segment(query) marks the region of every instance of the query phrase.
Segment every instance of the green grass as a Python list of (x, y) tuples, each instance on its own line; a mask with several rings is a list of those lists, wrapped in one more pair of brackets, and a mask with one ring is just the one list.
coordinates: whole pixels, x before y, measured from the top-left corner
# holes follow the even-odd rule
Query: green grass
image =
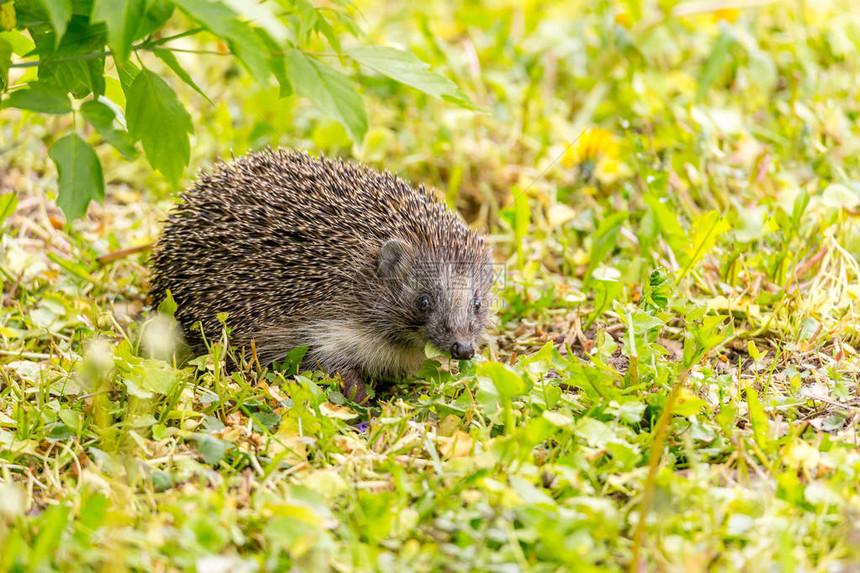
[(403, 44), (461, 85), (484, 113), (469, 113), (381, 80), (365, 91), (371, 128), (363, 145), (351, 148), (343, 130), (302, 100), (278, 100), (276, 86), (264, 90), (236, 72), (228, 58), (189, 56), (196, 80), (216, 104), (211, 106), (186, 86), (175, 87), (194, 114), (193, 167), (266, 145), (286, 145), (358, 158), (436, 187), (493, 241), (500, 266), (495, 321), (482, 356), (471, 363), (428, 362), (415, 379), (376, 388), (376, 399), (364, 408), (344, 401), (336, 381), (309, 372), (294, 377), (269, 369), (239, 375), (224, 371), (224, 346), (181, 369), (141, 350), (167, 338), (146, 307), (146, 252), (175, 196), (160, 176), (100, 145), (109, 199), (69, 226), (55, 207), (56, 175), (44, 149), (59, 119), (0, 111), (0, 194), (15, 193), (18, 207), (0, 226), (0, 571), (326, 571), (408, 571), (716, 570), (847, 571), (860, 567), (858, 408), (860, 139), (857, 90), (860, 13), (850, 2), (778, 4), (735, 10), (724, 4), (612, 3), (502, 9), (431, 2), (412, 8), (360, 3), (373, 42)]

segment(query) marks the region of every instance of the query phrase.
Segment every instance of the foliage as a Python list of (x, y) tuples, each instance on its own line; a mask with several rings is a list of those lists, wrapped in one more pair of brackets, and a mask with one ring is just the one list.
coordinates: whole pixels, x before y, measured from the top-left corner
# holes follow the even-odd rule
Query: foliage
[[(368, 128), (365, 107), (353, 80), (321, 58), (334, 59), (355, 69), (361, 65), (440, 99), (471, 108), (471, 104), (454, 83), (428, 70), (426, 64), (408, 52), (385, 46), (359, 46), (345, 50), (341, 43), (347, 37), (362, 39), (350, 2), (338, 1), (329, 8), (318, 8), (304, 0), (271, 2), (186, 0), (3, 0), (0, 27), (0, 90), (9, 93), (0, 102), (0, 109), (15, 108), (43, 114), (74, 114), (97, 131), (101, 138), (131, 160), (138, 154), (134, 143), (140, 142), (148, 162), (176, 186), (190, 161), (190, 137), (195, 132), (189, 114), (170, 85), (149, 68), (159, 60), (178, 78), (209, 100), (175, 55), (188, 50), (177, 45), (183, 38), (206, 33), (226, 51), (212, 53), (225, 56), (227, 49), (258, 82), (266, 85), (272, 76), (279, 82), (281, 96), (296, 94), (307, 97), (326, 114), (343, 125), (354, 142), (361, 143)], [(105, 191), (99, 160), (89, 142), (73, 133), (54, 139), (50, 155), (60, 173), (57, 203), (70, 221), (84, 215), (91, 200), (104, 201)], [(10, 84), (9, 71), (28, 69)], [(312, 51), (325, 42), (331, 54)], [(180, 30), (166, 35), (166, 28)]]
[[(495, 326), (484, 354), (472, 362), (428, 361), (414, 379), (376, 386), (376, 399), (366, 408), (345, 401), (337, 379), (295, 371), (300, 349), (276, 368), (227, 373), (224, 340), (211, 341), (211, 353), (180, 367), (173, 360), (173, 323), (151, 316), (145, 304), (146, 252), (172, 202), (161, 178), (123, 159), (134, 147), (96, 143), (108, 189), (108, 200), (69, 226), (49, 200), (59, 178), (42, 142), (71, 136), (72, 122), (90, 116), (72, 135), (91, 144), (124, 137), (97, 102), (61, 115), (3, 110), (0, 149), (16, 148), (0, 157), (0, 570), (55, 570), (366, 571), (750, 570), (811, 571), (853, 570), (860, 561), (857, 428), (860, 158), (857, 88), (860, 16), (854, 2), (774, 3), (732, 7), (700, 2), (527, 3), (522, 6), (432, 2), (414, 5), (369, 2), (358, 6), (372, 44), (406, 46), (417, 59), (454, 77), (484, 114), (448, 104), (449, 85), (437, 82), (424, 93), (396, 88), (422, 75), (418, 69), (360, 76), (368, 129), (360, 145), (326, 108), (343, 102), (278, 97), (283, 87), (254, 81), (254, 52), (235, 52), (250, 74), (236, 73), (234, 60), (199, 52), (206, 38), (181, 39), (196, 53), (174, 52), (195, 85), (174, 81), (170, 58), (146, 60), (153, 75), (118, 78), (150, 93), (168, 84), (196, 127), (189, 165), (204, 168), (220, 157), (286, 141), (328, 155), (352, 156), (444, 190), (446, 199), (492, 238), (499, 264)], [(301, 60), (310, 83), (300, 89), (319, 95), (318, 45), (301, 43), (283, 58)], [(378, 50), (343, 47), (367, 70), (375, 70)], [(284, 25), (301, 37), (310, 21), (293, 14)], [(66, 110), (64, 101), (38, 98), (43, 109)]]

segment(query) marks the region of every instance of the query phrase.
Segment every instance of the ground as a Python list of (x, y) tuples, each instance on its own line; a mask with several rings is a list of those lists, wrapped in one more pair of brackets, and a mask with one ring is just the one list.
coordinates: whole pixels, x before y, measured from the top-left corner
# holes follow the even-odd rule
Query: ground
[(362, 88), (371, 128), (360, 146), (302, 99), (277, 99), (277, 87), (253, 84), (228, 57), (182, 54), (212, 106), (177, 81), (175, 87), (194, 118), (193, 168), (270, 144), (356, 158), (434, 187), (493, 243), (498, 266), (494, 323), (481, 356), (473, 362), (429, 361), (414, 379), (377, 385), (375, 398), (363, 407), (344, 400), (337, 381), (284, 366), (237, 374), (224, 371), (222, 347), (184, 367), (155, 358), (168, 326), (154, 318), (146, 300), (146, 256), (177, 191), (141, 160), (128, 162), (80, 125), (104, 163), (108, 196), (82, 219), (67, 223), (55, 204), (56, 173), (45, 149), (56, 133), (73, 128), (67, 119), (0, 111), (0, 196), (15, 194), (18, 206), (0, 225), (0, 570), (399, 571), (721, 570), (852, 571), (860, 569), (858, 334), (860, 176), (857, 84), (860, 14), (850, 2), (778, 3), (742, 8), (705, 3), (612, 3), (491, 7), (430, 2), (412, 8), (361, 2), (369, 42), (403, 45), (459, 83), (480, 109), (474, 113), (371, 78)]

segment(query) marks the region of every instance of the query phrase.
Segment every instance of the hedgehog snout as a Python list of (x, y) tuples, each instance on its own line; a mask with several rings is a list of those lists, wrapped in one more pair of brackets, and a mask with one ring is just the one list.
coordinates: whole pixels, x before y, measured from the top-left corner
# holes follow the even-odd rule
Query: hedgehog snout
[(474, 356), (475, 352), (474, 346), (471, 342), (466, 340), (467, 341), (458, 341), (454, 342), (451, 348), (451, 354), (454, 359), (463, 360), (469, 360)]
[[(428, 333), (430, 338), (437, 347), (446, 351), (456, 360), (468, 360), (473, 358), (480, 343), (480, 325), (476, 322), (474, 317), (469, 314), (467, 305), (462, 301), (451, 300), (448, 308), (442, 313), (438, 324), (431, 327)], [(463, 303), (458, 305), (457, 301)]]

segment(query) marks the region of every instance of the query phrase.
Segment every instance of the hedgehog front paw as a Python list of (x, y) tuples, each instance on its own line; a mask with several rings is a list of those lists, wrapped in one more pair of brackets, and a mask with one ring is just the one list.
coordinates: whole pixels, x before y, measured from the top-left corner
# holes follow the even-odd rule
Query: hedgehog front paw
[(343, 391), (343, 395), (352, 401), (358, 404), (362, 404), (368, 400), (368, 394), (366, 386), (360, 375), (357, 371), (353, 370), (342, 375)]

